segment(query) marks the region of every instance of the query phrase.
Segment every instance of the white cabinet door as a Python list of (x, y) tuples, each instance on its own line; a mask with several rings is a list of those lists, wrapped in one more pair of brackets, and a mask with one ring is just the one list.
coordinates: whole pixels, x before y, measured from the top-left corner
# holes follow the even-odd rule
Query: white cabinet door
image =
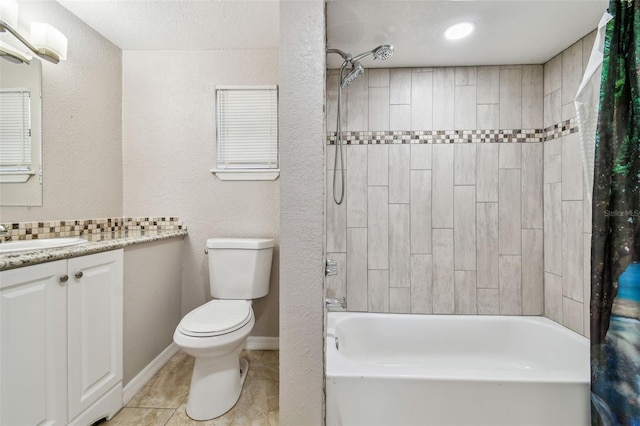
[(69, 283), (68, 288), (68, 377), (69, 419), (72, 420), (115, 385), (122, 380), (122, 370), (123, 272), (123, 249), (69, 259), (68, 264)]
[(66, 391), (67, 369), (66, 327), (67, 303), (67, 282), (61, 282), (61, 278), (67, 275), (67, 261), (63, 260), (0, 272), (0, 425), (65, 425), (67, 421), (67, 404)]

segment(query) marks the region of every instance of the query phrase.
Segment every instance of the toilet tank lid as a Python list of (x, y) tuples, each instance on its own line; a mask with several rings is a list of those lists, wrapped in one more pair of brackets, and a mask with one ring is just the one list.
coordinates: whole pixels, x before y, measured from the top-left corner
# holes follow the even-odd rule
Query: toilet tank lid
[(243, 249), (259, 249), (272, 248), (274, 245), (274, 240), (266, 238), (212, 238), (207, 240), (206, 247), (210, 249), (220, 248)]

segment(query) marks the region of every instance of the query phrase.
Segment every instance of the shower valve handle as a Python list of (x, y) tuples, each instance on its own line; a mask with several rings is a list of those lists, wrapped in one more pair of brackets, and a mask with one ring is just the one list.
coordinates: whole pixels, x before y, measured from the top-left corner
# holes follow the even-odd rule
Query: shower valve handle
[(338, 274), (338, 270), (337, 261), (328, 259), (326, 260), (325, 269), (325, 275), (328, 276), (334, 276)]

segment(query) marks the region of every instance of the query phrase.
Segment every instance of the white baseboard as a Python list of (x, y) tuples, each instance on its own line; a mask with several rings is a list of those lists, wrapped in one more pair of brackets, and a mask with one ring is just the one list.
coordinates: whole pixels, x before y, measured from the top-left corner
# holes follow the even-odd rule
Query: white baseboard
[(245, 346), (245, 349), (250, 350), (279, 350), (279, 337), (252, 336), (248, 336)]
[(174, 355), (179, 352), (180, 348), (173, 342), (155, 358), (123, 388), (123, 406), (126, 406), (131, 399), (147, 384), (150, 380)]

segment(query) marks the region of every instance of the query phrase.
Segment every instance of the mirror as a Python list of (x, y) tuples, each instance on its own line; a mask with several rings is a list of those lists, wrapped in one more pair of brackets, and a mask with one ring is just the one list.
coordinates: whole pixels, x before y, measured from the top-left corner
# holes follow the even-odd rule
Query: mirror
[(41, 97), (42, 93), (41, 72), (41, 62), (35, 58), (29, 63), (14, 63), (0, 58), (0, 114), (2, 114), (0, 124), (0, 206), (42, 206), (43, 195), (42, 186), (42, 118)]

